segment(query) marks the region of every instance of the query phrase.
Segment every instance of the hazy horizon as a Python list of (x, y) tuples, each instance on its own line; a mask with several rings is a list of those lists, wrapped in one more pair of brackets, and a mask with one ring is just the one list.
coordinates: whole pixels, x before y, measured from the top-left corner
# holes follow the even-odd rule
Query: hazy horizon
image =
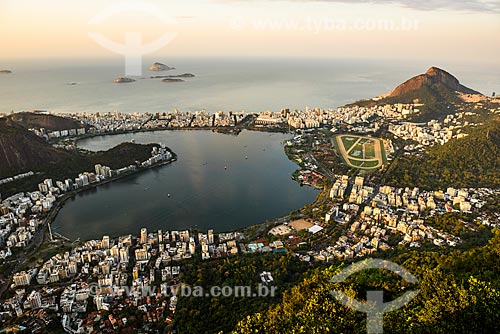
[[(0, 112), (28, 110), (47, 110), (55, 112), (105, 112), (109, 111), (134, 112), (166, 112), (176, 108), (182, 111), (206, 110), (212, 112), (221, 110), (257, 112), (269, 110), (278, 111), (282, 108), (301, 109), (307, 107), (333, 108), (349, 103), (387, 93), (411, 77), (424, 72), (431, 66), (437, 66), (457, 77), (464, 85), (488, 95), (498, 90), (500, 66), (479, 64), (473, 66), (446, 62), (433, 63), (422, 61), (409, 62), (401, 60), (394, 61), (339, 59), (328, 58), (311, 60), (310, 58), (293, 59), (255, 57), (238, 58), (220, 57), (211, 58), (161, 57), (145, 57), (142, 62), (142, 73), (132, 85), (116, 85), (113, 81), (116, 77), (123, 76), (125, 71), (123, 59), (117, 56), (104, 60), (100, 59), (14, 60), (10, 64), (14, 74), (0, 76), (0, 99), (3, 103)], [(196, 76), (178, 84), (166, 84), (154, 79), (143, 79), (155, 74), (147, 69), (156, 60), (177, 68), (167, 74), (192, 73)]]
[(146, 44), (169, 32), (172, 37), (153, 50), (148, 57), (274, 57), (281, 58), (300, 57), (428, 61), (430, 66), (440, 62), (455, 62), (459, 64), (500, 64), (497, 51), (500, 47), (500, 41), (497, 37), (500, 30), (500, 5), (491, 1), (454, 1), (442, 0), (437, 2), (402, 0), (345, 1), (341, 0), (321, 1), (231, 1), (218, 1), (198, 0), (187, 2), (164, 2), (155, 0), (138, 2), (89, 0), (67, 2), (56, 0), (45, 1), (42, 6), (34, 0), (3, 0), (0, 4), (0, 38), (3, 44), (0, 66), (8, 67), (8, 59), (81, 58), (120, 59), (121, 56), (98, 44), (90, 35), (97, 34), (112, 42), (123, 45), (126, 33), (140, 34), (141, 44)]
[[(71, 111), (94, 110), (164, 111), (172, 108), (221, 110), (278, 110), (282, 107), (301, 108), (308, 106), (328, 108), (387, 93), (402, 82), (434, 66), (444, 69), (458, 78), (460, 82), (487, 95), (498, 90), (500, 67), (500, 41), (496, 36), (500, 28), (500, 5), (488, 0), (451, 1), (379, 0), (325, 0), (321, 1), (289, 0), (250, 1), (246, 0), (195, 0), (187, 2), (150, 0), (146, 1), (48, 0), (41, 5), (34, 0), (0, 0), (0, 39), (3, 47), (0, 56), (0, 69), (13, 70), (15, 75), (2, 77), (1, 86), (2, 111), (39, 109)], [(112, 82), (117, 76), (146, 77), (151, 62), (161, 62), (177, 68), (176, 74), (192, 72), (197, 77), (181, 85), (158, 85), (154, 81), (140, 80), (131, 86), (117, 86)]]

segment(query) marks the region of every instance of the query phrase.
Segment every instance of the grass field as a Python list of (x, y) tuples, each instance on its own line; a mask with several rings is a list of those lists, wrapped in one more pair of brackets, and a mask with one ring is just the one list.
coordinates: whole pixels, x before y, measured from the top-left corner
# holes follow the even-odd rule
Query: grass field
[(363, 144), (371, 140), (372, 139), (367, 138), (363, 138), (359, 140), (359, 144)]
[(354, 137), (345, 136), (341, 138), (342, 140), (342, 144), (343, 144), (346, 151), (350, 151), (349, 150), (356, 142), (357, 138), (355, 137)]
[(378, 161), (366, 161), (352, 160), (351, 163), (352, 164), (357, 167), (371, 168), (375, 168), (379, 163)]
[(361, 139), (354, 145), (349, 146), (353, 149), (346, 149), (346, 151), (350, 157), (366, 159), (375, 159), (376, 157), (375, 148), (375, 144), (374, 140), (368, 139)]
[(367, 159), (372, 159), (376, 158), (375, 145), (373, 141), (371, 141), (364, 144), (364, 158)]

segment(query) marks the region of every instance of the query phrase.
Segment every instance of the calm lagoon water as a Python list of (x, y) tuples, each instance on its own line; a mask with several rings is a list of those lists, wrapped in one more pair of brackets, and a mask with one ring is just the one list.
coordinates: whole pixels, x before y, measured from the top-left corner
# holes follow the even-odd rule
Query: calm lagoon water
[(168, 165), (152, 169), (79, 194), (62, 208), (53, 225), (54, 230), (73, 239), (80, 238), (84, 239), (99, 238), (105, 234), (113, 236), (139, 233), (141, 226), (150, 229), (184, 229), (194, 227), (205, 229), (213, 228), (217, 231), (226, 231), (255, 224), (284, 215), (314, 200), (318, 190), (301, 186), (290, 178), (297, 166), (285, 156), (282, 141), (288, 139), (288, 135), (246, 131), (237, 136), (214, 133), (210, 131), (165, 131), (98, 137), (81, 141), (80, 146), (90, 150), (105, 150), (122, 142), (134, 139), (138, 143), (162, 142), (178, 154), (178, 161)]

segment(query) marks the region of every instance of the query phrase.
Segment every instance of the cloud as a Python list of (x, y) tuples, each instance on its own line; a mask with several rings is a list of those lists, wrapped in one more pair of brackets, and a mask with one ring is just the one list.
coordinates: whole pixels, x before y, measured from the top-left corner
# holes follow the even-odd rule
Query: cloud
[[(409, 8), (421, 10), (445, 9), (469, 12), (483, 12), (500, 13), (500, 3), (496, 0), (444, 0), (370, 0), (366, 1), (358, 0), (353, 0), (357, 2), (366, 2), (380, 4), (398, 4)], [(353, 1), (331, 0), (326, 1), (347, 2), (351, 2)]]
[(496, 13), (500, 13), (500, 0), (293, 0), (291, 1), (304, 2), (323, 2), (357, 4), (361, 3), (398, 5), (409, 8), (419, 10), (425, 10), (423, 11), (440, 9), (467, 12), (477, 12)]

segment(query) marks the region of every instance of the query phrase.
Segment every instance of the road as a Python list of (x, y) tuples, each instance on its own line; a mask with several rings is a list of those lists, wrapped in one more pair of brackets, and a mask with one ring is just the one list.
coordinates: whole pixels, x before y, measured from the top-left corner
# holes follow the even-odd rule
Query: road
[(321, 164), (311, 152), (308, 152), (307, 154), (308, 158), (321, 170), (319, 172), (326, 176), (327, 177), (331, 180), (335, 179), (334, 178), (334, 174), (326, 167)]

